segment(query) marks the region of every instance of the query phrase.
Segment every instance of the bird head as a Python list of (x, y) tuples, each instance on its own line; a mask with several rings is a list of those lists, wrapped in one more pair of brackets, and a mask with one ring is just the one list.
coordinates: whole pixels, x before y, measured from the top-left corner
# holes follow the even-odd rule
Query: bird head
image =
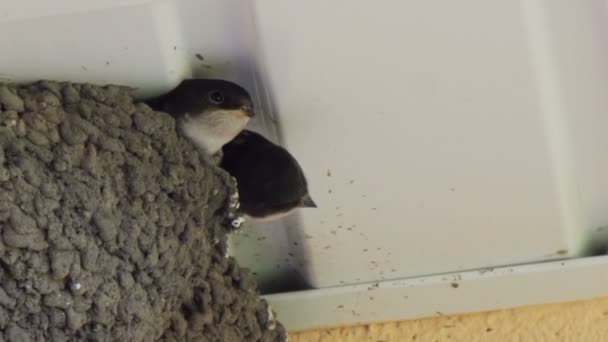
[(166, 94), (146, 102), (154, 109), (166, 112), (174, 116), (183, 132), (200, 147), (210, 154), (214, 154), (220, 150), (223, 145), (234, 138), (239, 132), (245, 128), (251, 118), (255, 116), (252, 99), (248, 92), (239, 85), (225, 80), (205, 79), (189, 79), (183, 81), (175, 88)]
[(251, 98), (248, 92), (243, 88), (237, 84), (228, 81), (220, 80), (186, 80), (189, 82), (195, 82), (192, 86), (200, 92), (198, 95), (204, 104), (202, 107), (208, 112), (220, 111), (230, 115), (248, 120), (255, 115)]

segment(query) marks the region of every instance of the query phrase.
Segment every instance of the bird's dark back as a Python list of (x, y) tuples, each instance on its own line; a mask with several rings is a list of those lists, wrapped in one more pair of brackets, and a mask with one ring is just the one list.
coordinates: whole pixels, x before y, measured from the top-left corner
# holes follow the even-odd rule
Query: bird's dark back
[(306, 179), (300, 166), (293, 156), (285, 149), (272, 143), (262, 136), (254, 132), (243, 130), (235, 139), (224, 146), (221, 167), (236, 178), (242, 204), (256, 206), (258, 211), (266, 209), (272, 211), (295, 206), (308, 191)]

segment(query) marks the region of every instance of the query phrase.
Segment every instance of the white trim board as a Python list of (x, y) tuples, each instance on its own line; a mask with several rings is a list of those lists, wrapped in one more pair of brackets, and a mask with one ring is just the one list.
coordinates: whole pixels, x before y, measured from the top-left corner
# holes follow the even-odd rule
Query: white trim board
[(600, 256), (507, 267), (493, 268), (408, 279), (387, 280), (378, 282), (268, 295), (264, 296), (276, 312), (280, 321), (291, 331), (363, 323), (412, 319), (442, 315), (468, 313), (510, 308), (529, 305), (590, 299), (608, 295), (608, 256)]

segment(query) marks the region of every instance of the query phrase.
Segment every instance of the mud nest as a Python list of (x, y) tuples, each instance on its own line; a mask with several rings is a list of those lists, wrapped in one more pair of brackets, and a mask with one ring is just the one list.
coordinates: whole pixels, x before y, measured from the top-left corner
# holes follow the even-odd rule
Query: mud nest
[(215, 166), (190, 141), (176, 133), (173, 117), (133, 101), (128, 89), (114, 86), (100, 87), (83, 84), (40, 82), (23, 86), (0, 83), (0, 336), (9, 341), (74, 340), (126, 341), (177, 340), (216, 341), (285, 341), (286, 331), (275, 319), (266, 302), (259, 297), (256, 282), (249, 270), (239, 267), (233, 258), (226, 255), (226, 239), (229, 229), (223, 222), (233, 188), (226, 173)]

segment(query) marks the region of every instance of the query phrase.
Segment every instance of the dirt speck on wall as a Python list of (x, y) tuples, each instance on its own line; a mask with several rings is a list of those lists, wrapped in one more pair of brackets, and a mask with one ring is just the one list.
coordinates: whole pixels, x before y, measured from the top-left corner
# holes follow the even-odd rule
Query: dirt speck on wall
[(56, 341), (89, 339), (103, 341), (195, 340), (200, 341), (285, 341), (285, 329), (273, 319), (266, 302), (259, 298), (253, 275), (225, 254), (228, 229), (223, 223), (229, 196), (234, 189), (226, 173), (215, 166), (185, 138), (176, 133), (174, 120), (167, 114), (153, 111), (144, 104), (134, 103), (128, 89), (113, 86), (103, 87), (68, 83), (40, 82), (23, 86), (0, 84), (0, 341)]

